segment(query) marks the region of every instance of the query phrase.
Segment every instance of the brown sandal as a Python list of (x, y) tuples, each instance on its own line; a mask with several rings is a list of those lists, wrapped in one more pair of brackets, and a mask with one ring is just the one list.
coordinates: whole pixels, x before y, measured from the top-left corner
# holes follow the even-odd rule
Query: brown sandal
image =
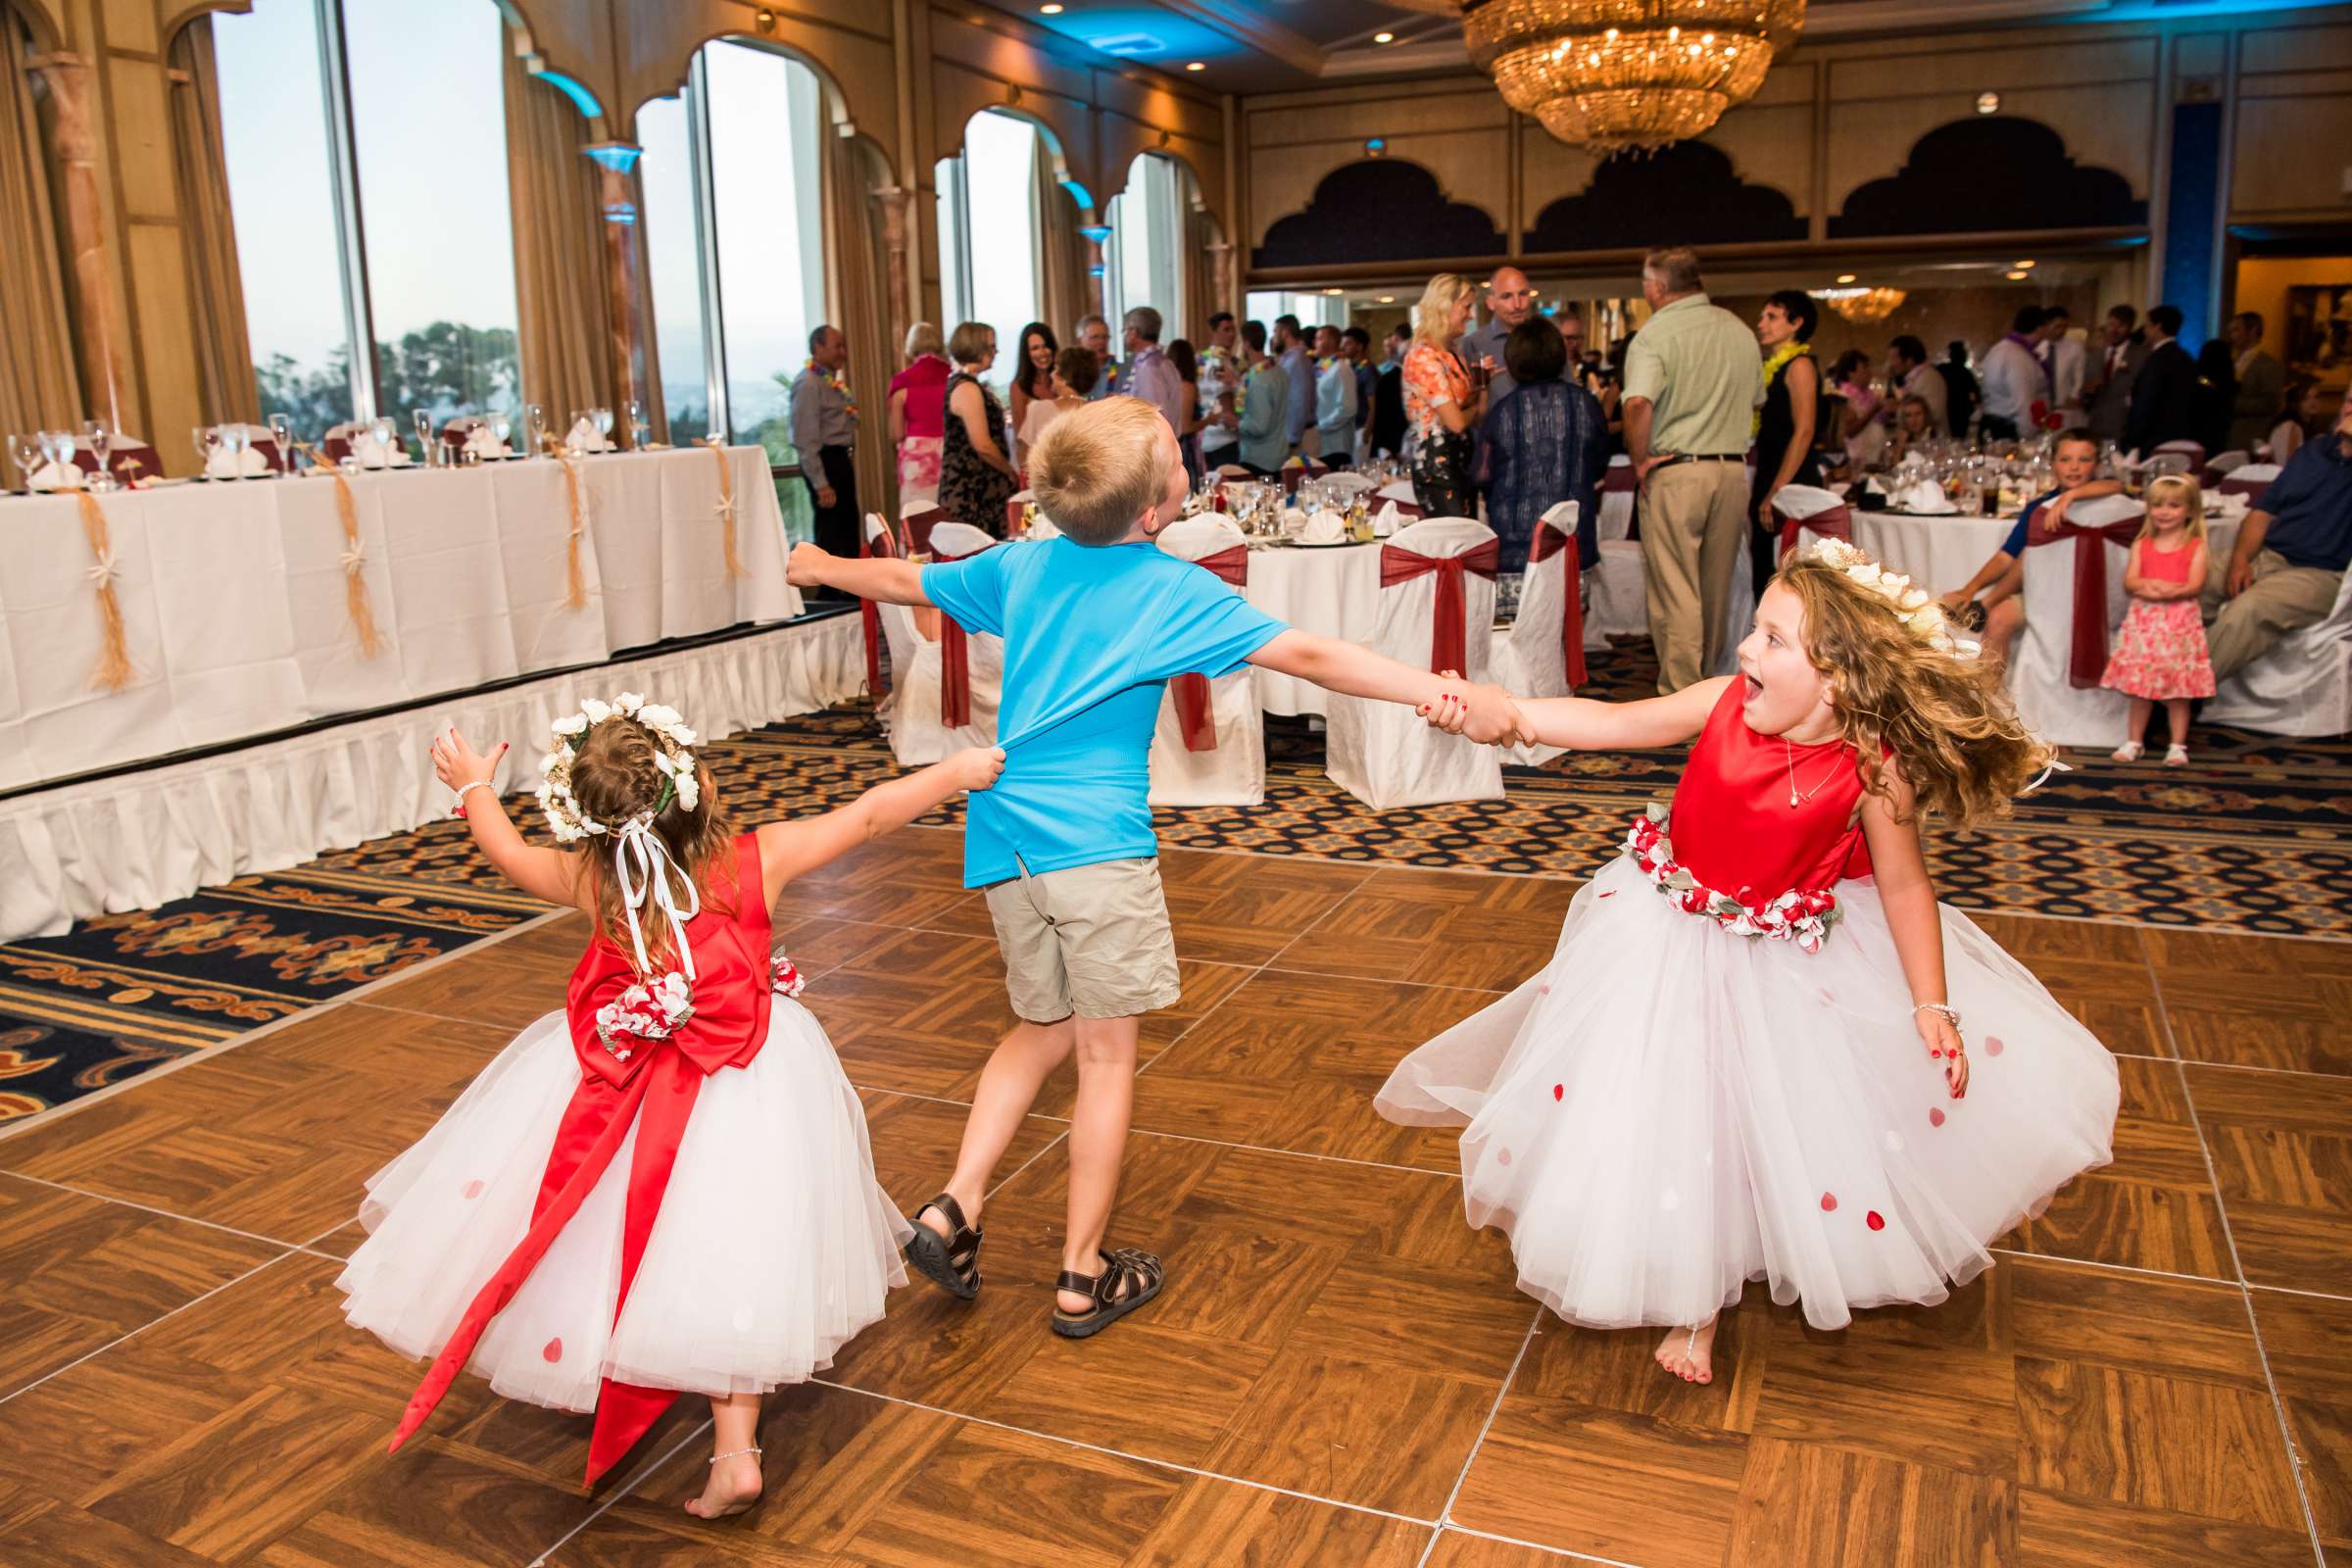
[(1076, 1339), (1091, 1337), (1156, 1297), (1164, 1285), (1164, 1269), (1157, 1256), (1129, 1248), (1097, 1253), (1106, 1266), (1101, 1274), (1092, 1277), (1065, 1270), (1057, 1276), (1056, 1290), (1089, 1296), (1095, 1303), (1084, 1313), (1070, 1313), (1055, 1305), (1051, 1326), (1056, 1335)]
[[(913, 1234), (902, 1249), (906, 1259), (921, 1274), (961, 1300), (975, 1298), (981, 1283), (977, 1260), (984, 1233), (969, 1226), (957, 1200), (944, 1191), (915, 1211), (912, 1222)], [(950, 1235), (943, 1238), (919, 1220), (924, 1209), (937, 1209), (950, 1226)]]

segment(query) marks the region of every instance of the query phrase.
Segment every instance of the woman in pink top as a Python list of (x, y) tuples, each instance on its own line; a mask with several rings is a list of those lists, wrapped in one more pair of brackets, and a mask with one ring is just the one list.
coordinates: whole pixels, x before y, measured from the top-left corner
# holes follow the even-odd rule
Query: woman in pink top
[(945, 414), (945, 387), (951, 371), (938, 326), (918, 320), (908, 331), (905, 349), (910, 364), (890, 380), (888, 405), (891, 435), (897, 455), (901, 500), (936, 501), (940, 482)]

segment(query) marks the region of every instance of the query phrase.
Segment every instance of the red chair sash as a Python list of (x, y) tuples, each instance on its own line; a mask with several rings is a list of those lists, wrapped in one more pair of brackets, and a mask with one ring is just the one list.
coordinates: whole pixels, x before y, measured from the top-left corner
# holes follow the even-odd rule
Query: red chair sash
[(2257, 497), (2267, 490), (2272, 481), (2264, 479), (2240, 479), (2230, 475), (2224, 475), (2218, 485), (2218, 493), (2225, 496), (2231, 495)]
[(1467, 673), (1466, 607), (1463, 577), (1466, 570), (1492, 580), (1497, 573), (1498, 542), (1491, 539), (1464, 554), (1448, 557), (1427, 557), (1392, 544), (1382, 546), (1381, 582), (1383, 590), (1422, 575), (1436, 573), (1431, 661), (1429, 667), (1434, 674), (1450, 669)]
[(1018, 499), (1008, 499), (1005, 505), (1005, 520), (1004, 537), (1013, 537), (1020, 530), (1024, 510), (1031, 502)]
[(1850, 542), (1852, 537), (1852, 519), (1850, 510), (1842, 504), (1803, 518), (1792, 517), (1775, 508), (1775, 514), (1781, 520), (1778, 549), (1779, 557), (1784, 562), (1796, 547), (1800, 531), (1808, 529), (1826, 537)]
[(1639, 479), (1633, 465), (1612, 465), (1605, 469), (1601, 488), (1604, 493), (1624, 493), (1638, 491)]
[(1328, 466), (1320, 464), (1310, 464), (1296, 467), (1286, 466), (1279, 470), (1282, 487), (1286, 497), (1294, 495), (1301, 484), (1307, 479), (1321, 476), (1329, 471)]
[[(881, 636), (878, 606), (871, 599), (860, 599), (860, 615), (864, 642), (869, 695), (878, 701), (884, 690), (880, 664)], [(879, 535), (868, 534), (861, 539), (859, 553), (861, 559), (872, 559), (876, 553), (875, 547), (878, 541), (881, 558), (896, 559), (897, 552), (890, 534), (886, 531)]]
[[(942, 613), (940, 643), (942, 657), (941, 720), (948, 728), (959, 728), (970, 723), (970, 691), (968, 634), (953, 617)], [(969, 558), (965, 556), (937, 556), (934, 563), (943, 564)]]
[[(1215, 750), (1217, 746), (1211, 702), (1211, 689), (1208, 677), (1198, 672), (1175, 676), (1169, 686), (1186, 750), (1197, 753)], [(1246, 545), (1236, 545), (1192, 562), (1239, 590), (1247, 587), (1249, 551)]]
[[(2069, 664), (2069, 685), (2080, 690), (2099, 690), (2109, 656), (2107, 627), (2108, 563), (2105, 549), (2076, 549), (2073, 626)], [(2074, 537), (2094, 537), (2128, 549), (2142, 527), (2141, 518), (2129, 518), (2098, 526), (2083, 526), (2068, 517), (2053, 528), (2037, 519), (2028, 538), (2028, 548), (2036, 548)]]
[(933, 507), (906, 514), (902, 520), (905, 547), (911, 555), (928, 553), (931, 532), (937, 523), (949, 519), (944, 509)]
[[(138, 478), (151, 479), (162, 477), (161, 458), (152, 446), (134, 444), (110, 446), (106, 467), (119, 479), (126, 483)], [(97, 456), (77, 442), (72, 459), (75, 466), (85, 472), (94, 474), (98, 467)], [(274, 448), (272, 443), (257, 443), (254, 448), (268, 456)]]
[(1575, 537), (1539, 521), (1531, 541), (1529, 560), (1531, 569), (1556, 555), (1564, 555), (1563, 575), (1564, 597), (1561, 627), (1562, 649), (1567, 679), (1572, 689), (1586, 683), (1587, 671), (1582, 642), (1581, 580), (1581, 561)]

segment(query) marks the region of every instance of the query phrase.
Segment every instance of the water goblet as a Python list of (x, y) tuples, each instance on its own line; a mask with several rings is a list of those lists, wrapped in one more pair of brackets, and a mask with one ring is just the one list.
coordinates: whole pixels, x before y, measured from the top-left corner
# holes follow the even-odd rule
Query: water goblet
[(11, 460), (21, 470), (23, 488), (27, 494), (31, 493), (30, 478), (40, 461), (41, 447), (38, 436), (13, 433), (8, 436), (8, 452)]
[(67, 488), (76, 482), (72, 472), (77, 436), (71, 430), (39, 431), (38, 438), (41, 452), (47, 463), (61, 470), (61, 476), (65, 482), (58, 488)]
[(632, 450), (643, 450), (647, 443), (649, 424), (643, 403), (632, 398), (625, 405), (626, 421), (630, 432)]
[(427, 466), (433, 466), (435, 442), (433, 436), (433, 421), (429, 411), (420, 408), (413, 411), (413, 421), (419, 447), (419, 463)]
[(90, 480), (90, 488), (95, 492), (110, 492), (120, 487), (108, 464), (113, 437), (113, 433), (102, 419), (92, 419), (85, 422), (83, 429), (87, 448), (97, 460), (97, 467)]
[(488, 415), (488, 424), (494, 438), (501, 448), (509, 448), (511, 453), (510, 443), (514, 428), (514, 418), (510, 414), (499, 412)]
[(595, 407), (589, 411), (594, 427), (600, 437), (599, 450), (611, 450), (610, 436), (614, 422), (612, 411), (606, 407)]
[(208, 477), (212, 459), (220, 447), (220, 435), (217, 427), (197, 425), (192, 428), (192, 443), (199, 460), (199, 473)]
[(547, 417), (544, 406), (535, 403), (525, 404), (524, 415), (525, 422), (530, 434), (530, 455), (535, 459), (545, 452), (547, 442)]
[(242, 458), (249, 445), (249, 432), (240, 424), (228, 424), (220, 428), (220, 443), (229, 460), (229, 478), (243, 479)]
[(276, 448), (280, 472), (290, 476), (295, 472), (296, 459), (293, 434), (289, 416), (282, 413), (270, 415), (268, 421)]

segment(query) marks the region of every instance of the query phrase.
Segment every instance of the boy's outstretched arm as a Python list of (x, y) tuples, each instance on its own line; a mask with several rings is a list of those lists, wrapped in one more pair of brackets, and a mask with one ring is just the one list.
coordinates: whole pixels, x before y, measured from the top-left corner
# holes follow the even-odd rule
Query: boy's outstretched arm
[(1291, 629), (1284, 630), (1248, 659), (1249, 662), (1345, 694), (1388, 701), (1428, 710), (1453, 707), (1461, 710), (1461, 723), (1447, 727), (1483, 745), (1528, 735), (1510, 698), (1498, 686), (1474, 684), (1457, 677), (1444, 677), (1397, 662), (1356, 644)]
[(888, 558), (847, 558), (834, 556), (810, 542), (796, 546), (788, 561), (787, 581), (796, 588), (832, 587), (866, 600), (914, 607), (929, 607), (921, 585), (921, 567), (910, 562)]
[(765, 901), (771, 905), (788, 882), (883, 834), (904, 826), (958, 793), (989, 789), (1003, 771), (1005, 754), (1000, 748), (969, 748), (922, 769), (876, 786), (844, 808), (809, 817), (761, 825), (757, 831), (762, 865)]
[[(1576, 698), (1515, 699), (1525, 731), (1538, 743), (1575, 750), (1641, 750), (1678, 744), (1697, 735), (1731, 676), (1701, 681), (1668, 696), (1621, 703)], [(1440, 705), (1425, 711), (1431, 725), (1453, 733), (1466, 733), (1459, 705)]]

